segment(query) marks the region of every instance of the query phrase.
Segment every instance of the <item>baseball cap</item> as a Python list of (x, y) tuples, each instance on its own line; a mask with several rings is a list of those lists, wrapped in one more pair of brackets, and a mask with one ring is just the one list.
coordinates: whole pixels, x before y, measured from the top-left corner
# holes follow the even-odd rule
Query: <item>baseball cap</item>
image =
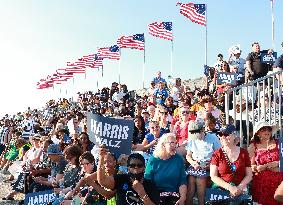
[(235, 132), (236, 130), (235, 126), (231, 124), (227, 124), (229, 125), (226, 125), (220, 129), (219, 133), (226, 135), (229, 135)]
[(188, 138), (191, 139), (198, 139), (200, 135), (202, 130), (203, 130), (204, 126), (202, 122), (195, 120), (197, 121), (190, 121), (188, 125)]

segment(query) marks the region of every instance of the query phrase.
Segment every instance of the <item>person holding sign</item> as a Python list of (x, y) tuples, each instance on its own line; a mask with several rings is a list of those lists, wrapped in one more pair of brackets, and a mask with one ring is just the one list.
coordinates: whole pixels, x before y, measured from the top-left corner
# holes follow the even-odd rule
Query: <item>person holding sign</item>
[(232, 198), (231, 200), (235, 203), (240, 202), (243, 200), (247, 200), (248, 196), (244, 194), (245, 190), (252, 179), (252, 175), (251, 164), (250, 160), (249, 155), (246, 149), (238, 147), (237, 145), (239, 141), (235, 126), (233, 125), (227, 125), (220, 130), (219, 136), (223, 147), (215, 151), (212, 157), (210, 168), (210, 174), (213, 184), (212, 188), (220, 188), (225, 190), (229, 192)]
[(116, 205), (129, 205), (133, 204), (142, 205), (159, 205), (159, 194), (156, 187), (152, 181), (144, 178), (145, 161), (142, 155), (136, 153), (129, 155), (127, 162), (128, 168), (128, 174), (117, 174), (109, 176), (106, 175), (104, 166), (105, 160), (105, 156), (108, 154), (106, 149), (103, 145), (100, 150), (99, 165), (98, 163), (97, 177), (99, 184), (106, 188), (111, 190), (116, 189)]
[(215, 85), (216, 83), (216, 90), (218, 94), (222, 93), (229, 89), (230, 87), (231, 86), (227, 83), (219, 84), (217, 84), (219, 76), (220, 78), (219, 74), (224, 72), (226, 73), (230, 73), (230, 69), (229, 64), (225, 61), (223, 61), (219, 70), (216, 70), (214, 80)]
[(273, 199), (275, 191), (280, 184), (281, 181), (283, 181), (283, 173), (279, 171), (279, 148), (278, 141), (273, 138), (273, 134), (276, 130), (276, 126), (274, 124), (273, 126), (268, 123), (264, 121), (259, 121), (261, 122), (256, 123), (254, 129), (254, 136), (248, 150), (251, 158), (252, 166), (252, 170), (254, 174), (252, 185), (252, 192), (253, 200), (261, 204), (270, 205), (275, 205), (280, 204)]

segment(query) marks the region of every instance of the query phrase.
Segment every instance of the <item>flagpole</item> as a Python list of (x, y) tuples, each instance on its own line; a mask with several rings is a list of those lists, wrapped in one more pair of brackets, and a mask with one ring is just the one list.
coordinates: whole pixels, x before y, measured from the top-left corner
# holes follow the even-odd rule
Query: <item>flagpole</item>
[[(171, 70), (171, 77), (173, 77), (173, 36), (172, 36), (172, 41), (171, 41), (171, 69), (170, 69)], [(172, 34), (173, 35), (173, 34)]]
[[(121, 76), (120, 76), (121, 75), (121, 48), (119, 49), (119, 52), (120, 52), (120, 58), (119, 58), (119, 68), (118, 68), (118, 72), (120, 72), (118, 73), (118, 82), (119, 82), (119, 86), (121, 82)], [(119, 87), (120, 87), (120, 86)]]
[(271, 6), (271, 13), (272, 27), (272, 48), (275, 49), (275, 44), (274, 29), (274, 0), (270, 0)]
[(208, 25), (207, 21), (208, 23), (207, 18), (207, 4), (205, 4), (206, 14), (205, 12), (206, 23), (205, 28), (206, 26), (205, 33), (205, 65), (207, 65), (207, 42), (208, 44), (207, 39), (207, 23)]
[(144, 56), (142, 57), (144, 57), (143, 61), (144, 59), (143, 64), (143, 78), (142, 76), (143, 80), (143, 90), (145, 87), (145, 37), (144, 40)]

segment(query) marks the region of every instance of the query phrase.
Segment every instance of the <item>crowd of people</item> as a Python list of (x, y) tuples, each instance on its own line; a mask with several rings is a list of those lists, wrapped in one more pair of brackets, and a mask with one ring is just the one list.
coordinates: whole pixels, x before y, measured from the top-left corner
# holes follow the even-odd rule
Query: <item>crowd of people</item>
[[(12, 116), (6, 115), (0, 120), (0, 168), (2, 173), (8, 176), (6, 181), (11, 182), (12, 192), (1, 200), (13, 200), (17, 193), (32, 193), (52, 189), (57, 194), (53, 204), (69, 203), (78, 195), (82, 204), (113, 205), (141, 204), (148, 205), (156, 204), (167, 205), (176, 205), (193, 204), (196, 197), (199, 205), (213, 202), (204, 200), (207, 189), (217, 189), (229, 194), (229, 204), (248, 204), (251, 200), (264, 205), (276, 205), (283, 201), (283, 174), (279, 169), (279, 143), (275, 133), (282, 130), (277, 121), (272, 124), (259, 118), (252, 128), (251, 136), (252, 142), (244, 147), (239, 146), (239, 133), (234, 125), (236, 120), (230, 117), (229, 124), (225, 120), (225, 107), (223, 93), (232, 86), (225, 84), (217, 85), (217, 72), (235, 72), (240, 75), (238, 85), (265, 76), (271, 71), (282, 70), (282, 56), (278, 58), (274, 65), (262, 63), (259, 58), (260, 47), (258, 43), (253, 43), (251, 52), (245, 60), (240, 57), (242, 51), (235, 47), (227, 61), (223, 60), (223, 55), (219, 54), (214, 70), (206, 73), (210, 88), (191, 88), (184, 86), (180, 78), (167, 80), (162, 78), (160, 70), (150, 83), (150, 87), (141, 95), (133, 91), (129, 92), (126, 85), (113, 82), (110, 88), (106, 87), (96, 92), (78, 93), (78, 99), (65, 99), (51, 100), (42, 108), (33, 109), (29, 108)], [(129, 156), (123, 155), (117, 157), (103, 146), (94, 144), (89, 137), (86, 114), (88, 111), (105, 117), (122, 117), (132, 120), (134, 124), (134, 130), (132, 138), (132, 152)], [(280, 83), (282, 78), (277, 76)]]

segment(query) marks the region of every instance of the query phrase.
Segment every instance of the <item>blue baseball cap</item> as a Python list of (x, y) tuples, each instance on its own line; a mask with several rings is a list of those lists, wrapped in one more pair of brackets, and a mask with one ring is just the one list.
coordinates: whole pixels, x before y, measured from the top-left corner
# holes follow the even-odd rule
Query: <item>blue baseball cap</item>
[(230, 124), (229, 124), (227, 125), (226, 125), (219, 130), (219, 133), (226, 135), (229, 135), (235, 132), (236, 131), (236, 127), (234, 125)]

